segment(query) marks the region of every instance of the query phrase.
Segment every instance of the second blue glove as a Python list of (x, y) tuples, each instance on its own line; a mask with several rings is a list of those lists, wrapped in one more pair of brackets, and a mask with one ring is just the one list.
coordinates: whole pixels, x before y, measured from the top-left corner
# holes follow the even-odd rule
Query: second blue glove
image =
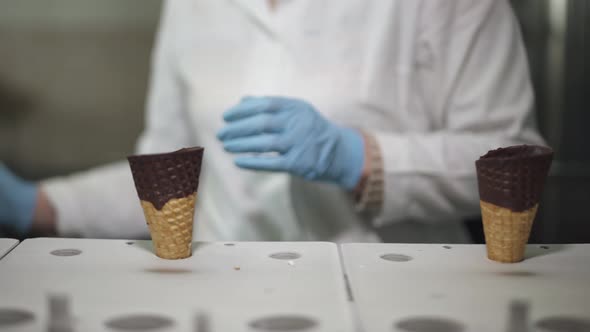
[(14, 175), (4, 164), (0, 162), (0, 225), (12, 227), (21, 235), (25, 235), (30, 231), (33, 220), (33, 216), (37, 199), (38, 190), (36, 185), (23, 180)]
[(364, 145), (362, 135), (354, 129), (339, 126), (328, 121), (310, 104), (302, 100), (280, 97), (246, 97), (237, 105), (228, 110), (223, 116), (227, 124), (217, 135), (223, 143), (226, 150), (233, 153), (260, 153), (260, 155), (240, 156), (235, 159), (236, 165), (245, 169), (285, 172), (300, 176), (308, 180), (330, 181), (348, 190), (353, 189), (359, 181), (364, 163)]

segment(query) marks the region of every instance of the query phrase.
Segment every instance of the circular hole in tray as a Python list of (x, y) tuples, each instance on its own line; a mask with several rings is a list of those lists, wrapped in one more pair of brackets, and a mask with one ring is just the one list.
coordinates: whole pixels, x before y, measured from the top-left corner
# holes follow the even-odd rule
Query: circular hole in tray
[(54, 255), (55, 256), (62, 256), (64, 257), (73, 256), (79, 255), (83, 252), (81, 250), (77, 249), (58, 249), (50, 252), (50, 254)]
[(590, 320), (573, 317), (561, 317), (558, 316), (554, 317), (549, 317), (539, 320), (535, 325), (540, 332), (586, 332), (590, 331)]
[(433, 317), (415, 317), (402, 320), (395, 324), (395, 328), (408, 332), (459, 332), (464, 331), (464, 325), (457, 321), (445, 318)]
[(125, 243), (128, 245), (132, 245), (135, 243), (133, 241), (129, 241)]
[(550, 249), (550, 247), (545, 245), (540, 246), (541, 249), (545, 249), (546, 250)]
[(413, 258), (409, 256), (401, 254), (389, 253), (388, 254), (384, 254), (380, 256), (381, 259), (389, 261), (398, 262), (406, 262), (412, 260)]
[(139, 314), (135, 315), (130, 315), (117, 317), (109, 320), (104, 323), (109, 328), (117, 330), (130, 331), (135, 331), (154, 330), (158, 329), (167, 328), (173, 325), (173, 320), (164, 316), (147, 314)]
[(226, 243), (223, 245), (228, 246), (235, 246), (235, 244), (233, 243)]
[(447, 249), (451, 249), (452, 247), (448, 245), (444, 245), (443, 248)]
[(301, 254), (294, 252), (277, 252), (279, 253), (274, 253), (268, 256), (271, 257), (269, 258), (284, 260), (293, 260), (297, 259), (301, 257)]
[(12, 308), (0, 308), (0, 329), (6, 327), (30, 322), (34, 320), (34, 315), (32, 312), (20, 309)]
[(249, 325), (252, 328), (262, 331), (304, 331), (312, 328), (317, 326), (318, 324), (315, 320), (304, 316), (290, 315), (282, 315), (278, 316), (272, 316), (260, 318), (250, 322)]

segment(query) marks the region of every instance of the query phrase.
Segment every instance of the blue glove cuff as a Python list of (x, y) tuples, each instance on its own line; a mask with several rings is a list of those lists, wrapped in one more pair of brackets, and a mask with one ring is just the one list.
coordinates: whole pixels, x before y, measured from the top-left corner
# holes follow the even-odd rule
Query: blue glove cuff
[(340, 176), (338, 181), (341, 186), (347, 190), (351, 190), (354, 189), (361, 177), (364, 164), (365, 148), (363, 138), (360, 132), (354, 129), (344, 127), (340, 127), (340, 131), (341, 139), (338, 153), (339, 159), (335, 161), (335, 166), (339, 168), (339, 172)]
[(8, 226), (17, 231), (20, 235), (24, 235), (28, 233), (32, 226), (35, 209), (37, 202), (37, 185), (33, 183), (25, 181), (16, 176), (0, 161), (0, 224)]
[(28, 182), (23, 182), (21, 187), (17, 190), (20, 192), (16, 194), (18, 198), (15, 202), (15, 211), (16, 223), (14, 226), (19, 235), (26, 235), (31, 229), (33, 221), (33, 217), (37, 200), (38, 189), (36, 185)]

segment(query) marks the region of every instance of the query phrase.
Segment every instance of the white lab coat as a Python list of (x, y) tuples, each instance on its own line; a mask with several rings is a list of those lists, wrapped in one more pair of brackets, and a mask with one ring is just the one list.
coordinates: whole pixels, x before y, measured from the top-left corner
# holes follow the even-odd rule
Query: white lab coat
[[(414, 1), (392, 0), (283, 0), (272, 14), (263, 0), (171, 0), (165, 4), (154, 55), (146, 127), (138, 142), (138, 153), (154, 153), (198, 145), (206, 147), (197, 206), (195, 235), (198, 240), (303, 240), (376, 241), (375, 230), (387, 225), (399, 242), (466, 242), (460, 219), (479, 214), (474, 161), (491, 148), (524, 143), (543, 143), (534, 126), (533, 99), (525, 54), (518, 26), (508, 3), (503, 0), (434, 0)], [(376, 136), (384, 158), (385, 194), (383, 212), (373, 220), (361, 220), (354, 212), (347, 194), (330, 184), (313, 183), (285, 174), (246, 171), (237, 168), (214, 134), (223, 126), (221, 114), (245, 95), (277, 95), (304, 98), (335, 123), (362, 128)], [(148, 234), (127, 164), (121, 163), (43, 182), (43, 187), (56, 208), (59, 234), (95, 237), (144, 237)]]

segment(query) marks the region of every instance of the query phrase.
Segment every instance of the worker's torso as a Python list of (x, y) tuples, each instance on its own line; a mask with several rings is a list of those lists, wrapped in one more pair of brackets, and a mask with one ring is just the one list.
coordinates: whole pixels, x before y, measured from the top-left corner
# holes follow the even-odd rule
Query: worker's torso
[(420, 20), (418, 2), (402, 1), (318, 0), (280, 1), (276, 12), (270, 12), (264, 0), (224, 0), (220, 1), (186, 1), (177, 15), (174, 47), (175, 65), (183, 87), (183, 94), (194, 143), (206, 147), (197, 220), (197, 237), (249, 240), (335, 240), (368, 241), (375, 239), (354, 213), (345, 193), (331, 185), (306, 182), (288, 175), (246, 171), (237, 168), (233, 163), (233, 156), (224, 151), (215, 134), (223, 126), (222, 113), (245, 95), (278, 95), (301, 98), (310, 102), (326, 117), (340, 124), (393, 132), (427, 131), (439, 125), (438, 115), (433, 110), (427, 115), (418, 98), (412, 98), (412, 78), (416, 73), (417, 34)]

